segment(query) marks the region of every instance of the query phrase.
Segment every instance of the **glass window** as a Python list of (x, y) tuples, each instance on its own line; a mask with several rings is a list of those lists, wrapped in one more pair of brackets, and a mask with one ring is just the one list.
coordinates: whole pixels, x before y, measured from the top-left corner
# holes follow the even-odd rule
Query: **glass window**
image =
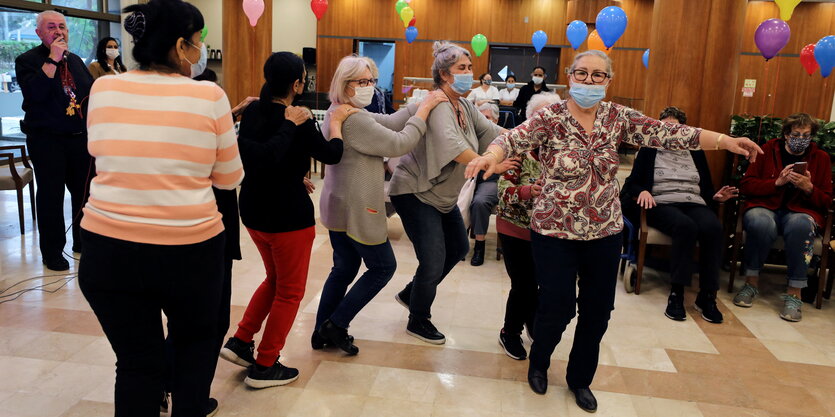
[(107, 12), (109, 13), (120, 14), (121, 12), (121, 0), (106, 0), (107, 4)]
[(55, 6), (62, 6), (79, 9), (94, 11), (101, 11), (101, 0), (52, 0), (51, 4)]

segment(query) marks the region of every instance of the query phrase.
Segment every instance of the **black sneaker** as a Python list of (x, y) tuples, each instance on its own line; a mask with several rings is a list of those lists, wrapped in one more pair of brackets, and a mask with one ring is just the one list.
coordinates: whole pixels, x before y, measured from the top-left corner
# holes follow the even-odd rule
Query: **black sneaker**
[(723, 322), (723, 314), (718, 310), (716, 302), (715, 293), (704, 293), (700, 291), (697, 296), (695, 303), (695, 309), (700, 312), (703, 319), (709, 322), (718, 324)]
[[(311, 336), (311, 345), (312, 349), (316, 350), (320, 350), (330, 345), (329, 341), (325, 339), (319, 335), (318, 331), (314, 330), (313, 334)], [(348, 334), (348, 338), (353, 344), (354, 337)]]
[(208, 417), (212, 417), (216, 415), (218, 411), (219, 407), (219, 404), (217, 400), (213, 398), (209, 398), (207, 408), (206, 416)]
[(68, 261), (61, 255), (55, 257), (45, 258), (43, 260), (43, 264), (46, 265), (47, 269), (54, 271), (64, 271), (69, 270), (70, 266)]
[(254, 341), (247, 343), (235, 337), (231, 337), (226, 342), (220, 352), (220, 357), (228, 361), (243, 367), (247, 367), (252, 365), (255, 363), (254, 354)]
[(470, 263), (473, 266), (479, 266), (484, 263), (485, 247), (485, 241), (476, 241), (474, 247), (474, 251)]
[(527, 353), (523, 345), (520, 335), (512, 335), (508, 334), (502, 329), (499, 336), (499, 343), (502, 347), (507, 355), (512, 358), (518, 360), (523, 360), (527, 358)]
[(668, 304), (665, 312), (665, 316), (673, 320), (678, 321), (682, 321), (686, 320), (686, 311), (684, 307), (683, 300), (683, 294), (678, 294), (672, 291), (668, 299)]
[(318, 330), (318, 334), (332, 345), (338, 347), (349, 355), (355, 355), (360, 351), (353, 343), (353, 338), (348, 334), (347, 329), (337, 326), (328, 319), (322, 325)]
[(445, 336), (437, 330), (437, 328), (433, 325), (429, 319), (411, 318), (410, 316), (406, 331), (409, 334), (427, 343), (440, 345), (445, 343)]
[(252, 388), (258, 389), (284, 385), (288, 384), (298, 379), (299, 373), (297, 369), (284, 366), (277, 359), (273, 366), (267, 368), (257, 364), (250, 366), (248, 370), (247, 376), (244, 381), (246, 385)]

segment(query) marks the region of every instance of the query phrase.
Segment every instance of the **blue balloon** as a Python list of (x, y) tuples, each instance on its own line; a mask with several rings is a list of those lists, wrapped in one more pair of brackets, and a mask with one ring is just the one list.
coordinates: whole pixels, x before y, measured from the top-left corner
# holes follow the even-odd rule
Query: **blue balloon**
[(406, 28), (405, 32), (405, 36), (408, 43), (410, 44), (417, 38), (418, 34), (418, 30), (415, 26), (410, 26)]
[(569, 41), (573, 49), (576, 50), (579, 48), (586, 39), (588, 35), (588, 28), (585, 22), (578, 20), (573, 20), (568, 26), (566, 30), (566, 34)]
[(648, 68), (650, 53), (650, 49), (646, 49), (642, 57), (642, 61), (645, 68)]
[(835, 35), (830, 35), (821, 39), (816, 43), (814, 53), (815, 58), (819, 65), (821, 70), (821, 74), (824, 78), (828, 77), (835, 66)]
[(535, 49), (537, 53), (540, 53), (542, 49), (547, 43), (548, 38), (546, 33), (542, 30), (538, 30), (532, 34), (532, 42)]
[(627, 17), (625, 12), (622, 8), (614, 6), (609, 6), (600, 11), (596, 19), (596, 29), (603, 42), (607, 49), (612, 47), (618, 39), (622, 36), (626, 29), (627, 23)]

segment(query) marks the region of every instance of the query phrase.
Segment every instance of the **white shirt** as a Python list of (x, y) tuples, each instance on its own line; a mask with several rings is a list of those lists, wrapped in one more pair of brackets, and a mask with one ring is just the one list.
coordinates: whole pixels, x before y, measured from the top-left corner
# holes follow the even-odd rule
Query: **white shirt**
[(483, 100), (498, 100), (500, 96), (498, 89), (494, 86), (490, 86), (486, 93), (480, 86), (470, 91), (472, 92), (467, 96), (467, 99), (474, 103)]
[(519, 94), (519, 88), (515, 88), (512, 90), (508, 89), (504, 89), (500, 91), (499, 100), (502, 102), (514, 102), (517, 98)]

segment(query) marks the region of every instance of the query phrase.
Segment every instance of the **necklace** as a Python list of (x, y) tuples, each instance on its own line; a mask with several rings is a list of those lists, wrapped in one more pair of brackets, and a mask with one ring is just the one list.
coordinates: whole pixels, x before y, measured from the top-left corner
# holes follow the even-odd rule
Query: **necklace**
[(456, 118), (459, 125), (465, 134), (468, 132), (468, 127), (465, 119), (461, 111), (461, 103), (457, 101), (453, 101), (453, 100), (442, 88), (441, 90), (447, 97), (451, 106), (452, 106), (456, 113)]

